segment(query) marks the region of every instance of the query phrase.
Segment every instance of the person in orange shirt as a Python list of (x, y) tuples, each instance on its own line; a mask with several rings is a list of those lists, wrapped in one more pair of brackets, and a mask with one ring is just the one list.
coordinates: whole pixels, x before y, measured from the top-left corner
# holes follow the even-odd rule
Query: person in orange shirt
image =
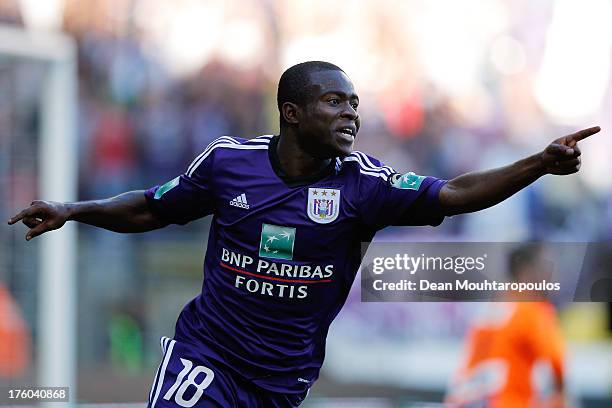
[(30, 364), (31, 354), (31, 342), (28, 328), (21, 314), (17, 305), (6, 288), (0, 283), (0, 379), (8, 379), (17, 378), (23, 375)]
[[(564, 345), (554, 307), (545, 298), (544, 294), (524, 293), (506, 295), (505, 299), (518, 302), (504, 302), (487, 305), (486, 315), (479, 319), (468, 332), (466, 360), (461, 367), (451, 387), (446, 401), (449, 406), (469, 408), (476, 407), (501, 408), (560, 408), (564, 405), (563, 389)], [(513, 280), (519, 282), (535, 282), (551, 275), (551, 263), (545, 260), (543, 249), (540, 245), (528, 244), (513, 251), (509, 258), (509, 269)], [(550, 365), (553, 376), (554, 391), (545, 399), (539, 396), (532, 382), (532, 373), (537, 363), (544, 361)], [(520, 302), (521, 298), (535, 299), (539, 297), (543, 300), (535, 302)]]

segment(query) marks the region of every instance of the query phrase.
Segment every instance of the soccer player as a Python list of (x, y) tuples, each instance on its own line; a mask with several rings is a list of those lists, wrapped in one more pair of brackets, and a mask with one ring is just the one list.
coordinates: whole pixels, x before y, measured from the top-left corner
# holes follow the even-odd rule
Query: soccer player
[[(468, 332), (466, 360), (462, 364), (451, 387), (447, 401), (452, 407), (525, 408), (562, 408), (564, 404), (564, 347), (561, 332), (554, 308), (540, 292), (521, 293), (506, 296), (506, 302), (487, 305), (484, 315), (475, 322)], [(509, 257), (509, 269), (512, 280), (516, 282), (532, 282), (539, 276), (550, 276), (550, 263), (543, 257), (544, 251), (540, 245), (526, 244), (512, 251)], [(534, 369), (537, 363), (547, 362), (551, 369), (553, 388), (548, 396), (539, 395), (532, 382)], [(526, 299), (542, 301), (521, 302)]]
[(256, 137), (249, 140), (221, 136), (199, 154), (183, 174), (160, 186), (144, 191), (128, 192), (106, 200), (72, 203), (36, 201), (9, 221), (10, 225), (22, 220), (29, 229), (26, 240), (62, 226), (68, 219), (119, 232), (145, 232), (173, 224), (183, 224), (211, 214), (213, 218), (205, 259), (202, 293), (186, 305), (178, 318), (174, 337), (161, 340), (164, 356), (150, 392), (149, 405), (155, 407), (291, 407), (299, 405), (317, 378), (324, 359), (327, 328), (343, 306), (360, 263), (360, 243), (370, 241), (378, 230), (390, 225), (439, 225), (445, 216), (480, 210), (500, 202), (546, 174), (573, 174), (580, 169), (580, 153), (577, 142), (599, 131), (598, 126), (557, 139), (541, 152), (503, 168), (463, 175), (449, 181), (408, 173), (402, 174), (363, 153), (352, 150), (360, 125), (359, 98), (348, 76), (338, 67), (327, 62), (312, 61), (293, 66), (282, 74), (277, 92), (281, 135)]

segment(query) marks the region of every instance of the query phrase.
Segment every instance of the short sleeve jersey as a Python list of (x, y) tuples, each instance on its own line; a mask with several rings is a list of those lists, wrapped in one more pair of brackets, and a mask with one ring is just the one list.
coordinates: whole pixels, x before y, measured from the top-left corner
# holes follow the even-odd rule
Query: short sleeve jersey
[(412, 173), (400, 174), (363, 153), (356, 151), (343, 159), (336, 158), (320, 173), (309, 179), (287, 179), (282, 173), (276, 151), (279, 136), (266, 136), (248, 140), (224, 136), (214, 141), (194, 160), (185, 173), (163, 185), (148, 189), (145, 194), (154, 211), (166, 222), (180, 224), (209, 215), (213, 216), (204, 263), (204, 279), (201, 294), (185, 306), (177, 322), (175, 338), (190, 343), (208, 358), (216, 359), (263, 388), (277, 392), (303, 392), (316, 380), (324, 358), (326, 337), (330, 324), (344, 304), (361, 261), (361, 243), (370, 241), (378, 230), (390, 225), (438, 225), (443, 219), (438, 202), (438, 194), (445, 181)]

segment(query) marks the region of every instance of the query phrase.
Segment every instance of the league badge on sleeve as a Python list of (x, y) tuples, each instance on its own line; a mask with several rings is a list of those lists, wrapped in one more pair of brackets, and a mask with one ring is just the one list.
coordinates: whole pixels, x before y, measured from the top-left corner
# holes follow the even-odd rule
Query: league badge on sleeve
[(425, 178), (425, 176), (416, 175), (416, 174), (412, 172), (407, 173), (402, 175), (396, 174), (392, 177), (391, 181), (391, 185), (396, 188), (401, 189), (419, 190), (422, 182)]
[(330, 223), (337, 219), (339, 213), (340, 201), (340, 190), (336, 189), (314, 188), (309, 188), (307, 214), (312, 221), (322, 224)]
[(155, 191), (154, 199), (160, 199), (164, 194), (178, 185), (179, 185), (180, 180), (180, 176), (179, 176), (166, 183), (158, 188), (156, 192)]

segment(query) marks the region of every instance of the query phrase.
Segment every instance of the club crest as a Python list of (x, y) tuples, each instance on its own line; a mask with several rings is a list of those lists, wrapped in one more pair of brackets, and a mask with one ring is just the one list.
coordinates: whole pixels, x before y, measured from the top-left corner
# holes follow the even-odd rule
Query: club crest
[(322, 224), (332, 223), (338, 217), (340, 204), (340, 190), (335, 189), (315, 188), (309, 188), (307, 212), (309, 218), (313, 221)]

